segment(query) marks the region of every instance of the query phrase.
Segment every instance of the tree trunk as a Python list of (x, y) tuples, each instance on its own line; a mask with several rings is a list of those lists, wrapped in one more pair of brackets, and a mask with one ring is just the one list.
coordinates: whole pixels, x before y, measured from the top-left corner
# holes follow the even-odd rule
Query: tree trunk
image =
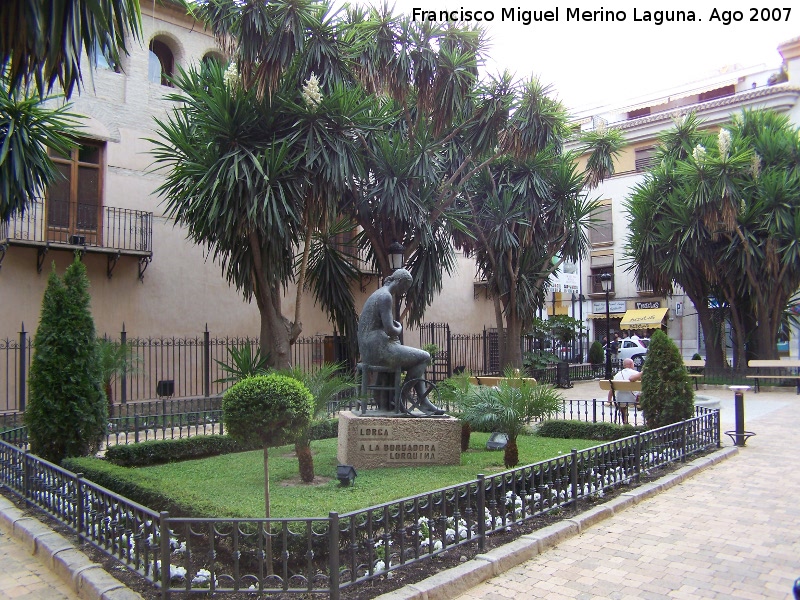
[(504, 464), (507, 469), (514, 468), (519, 462), (519, 456), (516, 438), (509, 438), (504, 451)]
[(260, 340), (261, 354), (269, 356), (268, 364), (277, 369), (288, 369), (291, 365), (291, 345), (300, 333), (300, 325), (292, 323), (284, 317), (281, 311), (281, 291), (279, 283), (271, 283), (266, 276), (266, 256), (263, 252), (261, 242), (256, 232), (251, 232), (249, 238), (250, 249), (253, 259), (251, 275), (253, 282), (253, 294), (256, 300), (260, 315)]
[(731, 322), (733, 337), (733, 368), (737, 371), (744, 371), (747, 364), (747, 346), (746, 342), (747, 336), (747, 330), (744, 321), (739, 314), (737, 310), (731, 310)]
[(777, 347), (777, 338), (780, 322), (780, 314), (776, 316), (769, 306), (761, 306), (759, 311), (760, 317), (752, 325), (750, 336), (753, 343), (753, 350), (748, 357), (748, 359), (774, 360), (779, 358)]
[(260, 334), (260, 343), (262, 355), (269, 354), (269, 364), (277, 369), (288, 369), (291, 365), (291, 344), (292, 324), (280, 313), (280, 291), (269, 287), (265, 290), (259, 290), (257, 301), (261, 319)]
[(522, 329), (522, 322), (516, 314), (509, 314), (506, 319), (505, 336), (503, 343), (503, 348), (502, 355), (505, 359), (501, 366), (501, 371), (508, 367), (521, 370), (523, 368), (521, 344), (520, 344)]
[(692, 301), (697, 309), (698, 315), (705, 339), (706, 357), (706, 369), (723, 369), (726, 365), (723, 340), (724, 338), (724, 323), (719, 323), (714, 317), (714, 309), (708, 308), (708, 299), (704, 298), (696, 302), (693, 298)]
[(462, 422), (461, 431), (461, 451), (465, 452), (469, 449), (469, 445), (471, 434), (471, 428), (470, 424), (466, 422)]
[(306, 483), (310, 483), (314, 481), (314, 466), (312, 453), (308, 439), (295, 442), (295, 452), (298, 459), (299, 472), (301, 480)]

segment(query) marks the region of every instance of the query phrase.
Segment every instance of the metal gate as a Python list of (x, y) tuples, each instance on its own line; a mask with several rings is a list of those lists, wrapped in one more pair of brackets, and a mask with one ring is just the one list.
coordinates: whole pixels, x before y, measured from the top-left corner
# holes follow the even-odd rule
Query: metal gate
[(448, 323), (423, 323), (420, 328), (420, 342), (423, 348), (430, 345), (436, 345), (432, 363), (428, 368), (426, 372), (426, 378), (432, 381), (436, 382), (444, 380), (452, 375), (451, 352), (451, 342), (450, 329)]

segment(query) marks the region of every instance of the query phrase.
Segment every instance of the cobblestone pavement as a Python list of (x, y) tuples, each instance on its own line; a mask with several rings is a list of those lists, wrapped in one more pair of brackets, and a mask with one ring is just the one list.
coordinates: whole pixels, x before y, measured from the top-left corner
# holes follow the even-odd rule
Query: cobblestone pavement
[[(751, 599), (791, 599), (793, 581), (800, 576), (800, 481), (798, 429), (800, 422), (800, 397), (785, 388), (781, 391), (748, 392), (745, 396), (745, 428), (756, 433), (738, 453), (675, 486), (600, 523), (459, 596), (458, 600), (498, 600), (507, 598), (588, 599), (736, 598)], [(723, 431), (734, 429), (733, 393), (723, 387), (700, 389), (699, 394), (720, 400)], [(598, 397), (588, 383), (580, 383), (566, 393), (574, 398)], [(727, 436), (722, 443), (732, 445)]]
[(20, 600), (78, 600), (78, 595), (71, 590), (70, 586), (37, 558), (29, 553), (18, 540), (14, 539), (6, 530), (0, 528), (0, 598)]

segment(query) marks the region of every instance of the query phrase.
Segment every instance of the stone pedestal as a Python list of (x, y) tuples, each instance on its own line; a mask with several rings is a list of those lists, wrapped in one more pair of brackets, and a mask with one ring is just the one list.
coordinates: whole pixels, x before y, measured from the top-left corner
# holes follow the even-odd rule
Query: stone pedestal
[(339, 463), (365, 469), (383, 467), (399, 467), (425, 465), (451, 465), (460, 464), (460, 443), (461, 421), (450, 416), (417, 418), (360, 416), (350, 411), (339, 414), (338, 445), (337, 455)]

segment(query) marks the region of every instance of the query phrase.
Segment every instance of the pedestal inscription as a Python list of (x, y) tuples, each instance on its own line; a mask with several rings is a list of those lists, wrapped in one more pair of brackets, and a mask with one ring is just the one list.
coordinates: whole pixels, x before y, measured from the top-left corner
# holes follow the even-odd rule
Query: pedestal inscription
[(359, 416), (352, 412), (340, 413), (338, 437), (338, 460), (340, 464), (348, 464), (358, 468), (392, 467), (422, 465), (445, 465), (460, 464), (460, 440), (461, 422), (452, 417), (416, 418), (392, 418)]

